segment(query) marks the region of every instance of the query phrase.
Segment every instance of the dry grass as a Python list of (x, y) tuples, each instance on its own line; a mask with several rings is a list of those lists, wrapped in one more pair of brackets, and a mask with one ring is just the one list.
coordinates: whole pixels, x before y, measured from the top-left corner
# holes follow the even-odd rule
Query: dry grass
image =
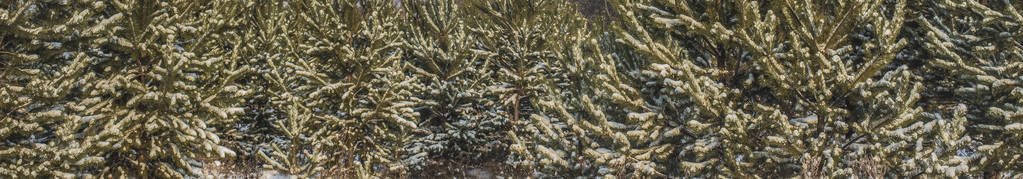
[(854, 171), (855, 175), (860, 178), (867, 178), (876, 179), (883, 178), (885, 173), (885, 169), (883, 165), (880, 165), (879, 159), (872, 157), (865, 157), (857, 159), (855, 162)]
[[(853, 162), (852, 170), (854, 178), (864, 178), (875, 179), (884, 178), (886, 172), (884, 166), (880, 164), (878, 159), (873, 157), (861, 157), (856, 159)], [(822, 159), (818, 157), (812, 157), (807, 155), (802, 158), (802, 171), (800, 171), (801, 178), (825, 178), (828, 176), (821, 169), (821, 165)]]
[(800, 174), (802, 178), (823, 178), (824, 175), (823, 172), (819, 166), (820, 166), (821, 159), (817, 157), (812, 157), (809, 155), (805, 155), (802, 159), (802, 165)]
[(202, 177), (207, 178), (262, 178), (261, 168), (257, 162), (257, 161), (250, 159), (239, 159), (223, 161), (208, 159), (200, 159), (199, 161), (204, 164), (200, 170)]
[(532, 171), (520, 168), (516, 168), (507, 164), (499, 162), (488, 162), (476, 164), (469, 164), (454, 160), (433, 160), (425, 170), (415, 176), (415, 178), (495, 178), (498, 176), (502, 176), (506, 178), (524, 178), (529, 177)]

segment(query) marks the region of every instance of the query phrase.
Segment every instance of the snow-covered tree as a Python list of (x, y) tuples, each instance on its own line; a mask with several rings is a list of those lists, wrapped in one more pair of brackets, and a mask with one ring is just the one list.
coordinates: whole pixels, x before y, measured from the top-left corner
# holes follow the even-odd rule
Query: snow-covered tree
[(77, 175), (108, 177), (181, 177), (195, 174), (196, 159), (202, 157), (222, 158), (235, 155), (233, 151), (221, 145), (219, 134), (243, 111), (238, 105), (247, 94), (243, 87), (233, 85), (235, 79), (247, 71), (247, 66), (239, 66), (230, 54), (233, 49), (230, 32), (224, 29), (234, 25), (234, 21), (224, 20), (226, 15), (237, 13), (237, 4), (228, 2), (201, 3), (192, 1), (113, 1), (6, 1), (0, 16), (4, 22), (2, 26), (4, 69), (2, 73), (2, 120), (5, 125), (0, 130), (3, 142), (0, 152), (0, 175), (11, 177), (69, 177)]
[[(405, 38), (403, 48), (406, 60), (410, 62), (414, 71), (424, 88), (417, 96), (428, 101), (426, 107), (421, 109), (423, 128), (430, 131), (429, 135), (423, 137), (418, 146), (429, 152), (429, 159), (454, 159), (460, 162), (502, 161), (506, 144), (503, 139), (510, 117), (508, 111), (499, 104), (497, 96), (489, 95), (487, 87), (493, 85), (491, 65), (495, 63), (493, 59), (481, 57), (474, 45), (481, 40), (470, 33), (469, 21), (474, 20), (472, 14), (473, 3), (458, 3), (454, 1), (411, 1), (402, 1), (405, 18), (403, 29)], [(446, 167), (447, 163), (436, 163), (434, 167)]]
[[(667, 128), (678, 128), (686, 136), (677, 140), (676, 169), (672, 175), (745, 177), (750, 175), (791, 176), (797, 173), (807, 176), (823, 176), (834, 177), (860, 175), (867, 170), (911, 177), (922, 168), (935, 169), (962, 166), (962, 158), (952, 155), (963, 143), (962, 133), (946, 133), (940, 129), (961, 129), (965, 123), (960, 118), (948, 119), (926, 113), (918, 103), (924, 87), (922, 78), (902, 64), (891, 63), (907, 43), (902, 37), (907, 10), (905, 1), (750, 1), (728, 2), (690, 1), (624, 1), (615, 3), (622, 17), (619, 41), (630, 46), (652, 62), (641, 72), (650, 78), (647, 88), (642, 89), (660, 114), (671, 120)], [(931, 168), (915, 165), (897, 165), (918, 160), (930, 161)], [(935, 144), (932, 137), (947, 135)], [(924, 152), (928, 153), (928, 158), (914, 157)], [(878, 165), (878, 168), (863, 168), (862, 165)], [(938, 165), (933, 162), (952, 160)]]
[[(921, 26), (913, 31), (916, 35), (915, 42), (920, 46), (913, 51), (922, 58), (929, 58), (923, 66), (927, 70), (923, 73), (932, 83), (929, 87), (935, 106), (956, 106), (956, 110), (948, 110), (938, 113), (948, 115), (954, 111), (955, 115), (963, 117), (967, 126), (965, 132), (971, 140), (964, 144), (954, 143), (958, 145), (968, 145), (968, 147), (957, 151), (959, 156), (963, 156), (969, 163), (957, 168), (936, 168), (932, 170), (921, 170), (922, 173), (968, 173), (972, 176), (985, 178), (1002, 176), (1012, 178), (1023, 176), (1023, 164), (1020, 160), (1023, 155), (1023, 137), (1023, 69), (1023, 34), (1020, 30), (1023, 26), (1023, 12), (1015, 7), (1023, 4), (1017, 1), (957, 1), (921, 2), (924, 7), (915, 21)], [(955, 131), (961, 133), (963, 129)]]
[[(428, 177), (437, 173), (488, 174), (541, 177), (664, 178), (848, 178), (951, 177), (1018, 178), (1023, 176), (1023, 21), (1018, 2), (1009, 0), (955, 0), (933, 1), (879, 0), (790, 0), (762, 1), (676, 0), (455, 0), (372, 0), (196, 1), (176, 0), (64, 1), (0, 0), (0, 178), (186, 178), (218, 171), (206, 163), (235, 162), (262, 166), (245, 171), (271, 170), (301, 178), (334, 177)], [(604, 13), (582, 15), (580, 7), (603, 8)]]
[(389, 173), (404, 175), (407, 170), (406, 166), (419, 160), (421, 152), (410, 147), (414, 138), (418, 137), (419, 115), (415, 108), (424, 102), (413, 94), (419, 94), (418, 76), (412, 75), (407, 61), (402, 60), (402, 38), (398, 26), (399, 16), (389, 1), (353, 1), (347, 2), (325, 1), (289, 1), (267, 8), (259, 33), (269, 34), (260, 37), (261, 41), (274, 45), (264, 46), (275, 50), (257, 56), (266, 62), (266, 68), (259, 72), (270, 87), (268, 91), (275, 110), (283, 112), (273, 124), (284, 135), (285, 141), (274, 144), (269, 154), (261, 153), (268, 167), (291, 174), (310, 176), (333, 174), (351, 174), (361, 172), (368, 168), (378, 168)]

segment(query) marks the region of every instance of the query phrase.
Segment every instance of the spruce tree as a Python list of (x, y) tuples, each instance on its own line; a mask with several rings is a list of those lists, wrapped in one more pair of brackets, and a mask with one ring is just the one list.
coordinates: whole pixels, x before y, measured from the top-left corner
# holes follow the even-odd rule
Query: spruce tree
[[(928, 91), (934, 99), (934, 106), (947, 108), (951, 106), (956, 106), (955, 115), (964, 117), (967, 128), (955, 131), (961, 133), (965, 131), (969, 138), (962, 143), (951, 143), (960, 146), (967, 146), (955, 151), (962, 159), (956, 162), (967, 163), (958, 168), (945, 168), (923, 171), (927, 173), (968, 174), (978, 177), (994, 177), (998, 176), (1019, 177), (1023, 164), (1020, 160), (1023, 149), (1021, 134), (1023, 130), (1023, 89), (1020, 85), (1023, 81), (1023, 49), (1020, 31), (1023, 26), (1023, 12), (1015, 8), (1020, 2), (1000, 1), (944, 1), (940, 2), (921, 2), (921, 16), (916, 19), (921, 28), (913, 29), (919, 46), (915, 52), (923, 58), (933, 58), (922, 65), (928, 80), (935, 81)], [(949, 115), (946, 111), (939, 114)]]
[(201, 3), (186, 1), (152, 2), (105, 2), (101, 1), (47, 2), (10, 2), (4, 10), (3, 43), (13, 42), (20, 45), (5, 45), (4, 56), (16, 60), (6, 61), (4, 74), (3, 121), (12, 125), (3, 127), (2, 174), (12, 177), (69, 177), (76, 175), (111, 177), (119, 176), (140, 177), (181, 177), (195, 174), (196, 159), (203, 157), (227, 157), (235, 155), (233, 151), (221, 145), (219, 133), (243, 110), (237, 106), (246, 93), (232, 82), (248, 69), (234, 63), (237, 59), (230, 56), (232, 45), (227, 27), (234, 25), (232, 21), (222, 20), (225, 14), (235, 13), (233, 3)]
[(423, 151), (411, 148), (412, 141), (419, 136), (419, 112), (413, 108), (421, 105), (422, 100), (414, 96), (422, 88), (416, 82), (418, 77), (412, 75), (407, 61), (400, 60), (401, 35), (398, 26), (397, 11), (386, 1), (360, 1), (346, 2), (324, 1), (298, 1), (282, 3), (283, 8), (276, 10), (285, 19), (291, 19), (290, 23), (281, 24), (280, 28), (266, 27), (269, 40), (279, 51), (265, 55), (268, 69), (262, 76), (271, 84), (272, 101), (276, 109), (287, 113), (274, 125), (289, 141), (273, 148), (270, 155), (261, 153), (270, 168), (297, 175), (312, 176), (319, 174), (356, 174), (368, 168), (382, 168), (383, 172), (398, 175), (405, 175), (410, 164), (419, 162)]
[[(901, 36), (905, 19), (906, 2), (900, 1), (788, 1), (754, 2), (626, 1), (615, 3), (622, 17), (619, 40), (652, 61), (642, 73), (652, 79), (653, 88), (644, 89), (655, 106), (687, 136), (679, 140), (676, 175), (741, 177), (756, 174), (787, 176), (797, 173), (811, 177), (836, 177), (858, 175), (869, 171), (910, 175), (919, 170), (920, 166), (891, 167), (908, 161), (899, 157), (930, 150), (936, 161), (953, 158), (954, 144), (951, 149), (922, 142), (941, 133), (934, 125), (957, 130), (965, 123), (960, 119), (948, 119), (926, 113), (917, 103), (924, 87), (922, 79), (907, 68), (891, 62), (907, 43)], [(937, 141), (945, 143), (962, 142), (960, 134)], [(887, 166), (880, 168), (863, 168), (865, 164)]]
[[(547, 88), (557, 88), (546, 79), (559, 76), (562, 66), (563, 53), (571, 49), (565, 42), (576, 33), (581, 33), (584, 22), (571, 5), (556, 1), (544, 1), (470, 1), (471, 11), (466, 12), (479, 16), (469, 20), (470, 35), (475, 37), (476, 41), (472, 41), (471, 51), (484, 61), (484, 78), (491, 79), (483, 91), (483, 98), (488, 98), (487, 103), (502, 117), (491, 120), (499, 121), (506, 118), (506, 127), (497, 135), (503, 135), (505, 145), (510, 153), (506, 162), (515, 167), (523, 169), (554, 172), (560, 167), (565, 167), (566, 163), (562, 162), (559, 152), (532, 140), (536, 125), (543, 125), (543, 121), (534, 121), (538, 106), (548, 94)], [(563, 141), (558, 138), (545, 138), (550, 140)], [(545, 154), (548, 158), (541, 158)]]
[[(258, 156), (265, 168), (284, 174), (302, 177), (316, 177), (328, 167), (326, 163), (329, 151), (323, 143), (326, 130), (334, 129), (326, 126), (340, 120), (327, 120), (315, 114), (312, 107), (305, 105), (303, 96), (309, 93), (310, 87), (299, 88), (307, 79), (302, 76), (294, 76), (288, 75), (296, 73), (295, 64), (303, 61), (295, 54), (303, 52), (291, 42), (291, 37), (299, 33), (289, 30), (297, 27), (296, 22), (287, 20), (297, 17), (288, 2), (276, 2), (256, 5), (248, 16), (244, 51), (249, 63), (255, 66), (256, 72), (250, 77), (254, 92), (252, 106), (248, 106), (250, 112), (254, 113), (255, 127), (269, 127), (270, 129), (256, 129), (264, 131), (260, 134), (267, 136), (261, 140), (248, 142), (257, 142), (259, 146), (252, 155)], [(269, 126), (256, 126), (260, 123), (269, 124)]]
[[(0, 137), (0, 178), (180, 178), (263, 171), (297, 177), (438, 177), (502, 175), (516, 177), (742, 178), (779, 177), (832, 178), (966, 177), (1015, 178), (1023, 177), (1023, 52), (1021, 3), (1007, 0), (908, 1), (904, 0), (719, 1), (703, 0), (576, 0), (445, 0), (439, 1), (405, 0), (167, 1), (46, 1), (0, 0)], [(582, 15), (580, 7), (605, 9), (607, 13)], [(243, 168), (238, 171), (222, 171), (227, 164)]]
[[(490, 67), (495, 62), (490, 58), (485, 58), (478, 54), (474, 45), (481, 40), (472, 34), (469, 24), (473, 15), (485, 15), (472, 10), (476, 2), (458, 3), (454, 1), (411, 1), (400, 1), (405, 15), (403, 30), (405, 39), (402, 46), (406, 60), (410, 62), (410, 69), (417, 75), (423, 88), (417, 96), (426, 101), (424, 108), (420, 109), (424, 126), (419, 126), (430, 132), (418, 142), (418, 146), (429, 152), (429, 159), (438, 161), (431, 167), (445, 167), (455, 162), (473, 163), (490, 162), (502, 162), (507, 145), (503, 137), (508, 128), (509, 114), (498, 102), (498, 98), (488, 93), (488, 86), (494, 85), (493, 72)], [(453, 159), (456, 161), (439, 161), (444, 159)]]

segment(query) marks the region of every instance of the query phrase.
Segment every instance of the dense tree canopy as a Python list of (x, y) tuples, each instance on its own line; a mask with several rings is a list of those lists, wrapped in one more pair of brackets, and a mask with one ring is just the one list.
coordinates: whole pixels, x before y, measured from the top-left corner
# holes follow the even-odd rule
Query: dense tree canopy
[(936, 1), (884, 0), (830, 0), (728, 1), (702, 0), (506, 0), (378, 0), (190, 1), (184, 0), (58, 1), (0, 0), (0, 178), (101, 177), (177, 178), (242, 172), (252, 176), (266, 171), (301, 177), (380, 177), (480, 175), (479, 170), (512, 177), (766, 178), (785, 177), (836, 178), (859, 177), (1023, 177), (1023, 12), (1015, 7), (1023, 4), (1012, 0), (958, 0)]

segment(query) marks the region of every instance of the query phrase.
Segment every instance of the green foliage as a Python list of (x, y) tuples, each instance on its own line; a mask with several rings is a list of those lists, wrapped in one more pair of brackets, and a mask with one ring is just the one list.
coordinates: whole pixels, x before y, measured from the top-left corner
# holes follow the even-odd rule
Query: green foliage
[[(721, 3), (699, 2), (641, 2), (620, 2), (619, 11), (625, 14), (619, 41), (634, 48), (653, 60), (648, 69), (641, 70), (661, 87), (667, 103), (655, 104), (688, 134), (682, 141), (678, 167), (681, 175), (742, 177), (752, 174), (790, 176), (796, 173), (810, 177), (845, 177), (872, 173), (911, 176), (922, 174), (956, 176), (965, 173), (965, 157), (954, 155), (969, 140), (962, 137), (965, 124), (960, 115), (953, 119), (946, 119), (937, 114), (925, 112), (919, 101), (924, 87), (922, 78), (902, 64), (890, 63), (908, 42), (900, 36), (906, 16), (906, 1), (794, 1)], [(912, 156), (929, 152), (929, 158), (905, 158), (888, 156)], [(895, 166), (899, 167), (881, 167), (864, 165)]]
[(412, 63), (410, 67), (419, 77), (419, 83), (425, 88), (416, 96), (424, 100), (424, 108), (419, 110), (422, 114), (422, 128), (430, 133), (417, 141), (417, 147), (429, 153), (431, 159), (456, 158), (465, 158), (477, 161), (500, 159), (500, 151), (491, 151), (496, 148), (504, 148), (500, 142), (494, 142), (502, 140), (503, 131), (507, 131), (510, 116), (508, 110), (498, 103), (498, 97), (491, 94), (487, 87), (494, 85), (495, 81), (491, 77), (493, 73), (490, 68), (495, 62), (489, 58), (480, 57), (490, 54), (481, 53), (475, 46), (480, 39), (474, 35), (469, 24), (472, 19), (464, 16), (472, 7), (449, 1), (401, 1), (406, 15), (404, 21), (405, 36), (404, 46), (406, 59)]
[[(249, 161), (278, 173), (300, 177), (431, 177), (435, 172), (496, 165), (492, 173), (517, 177), (753, 178), (766, 177), (850, 178), (867, 177), (1020, 177), (1023, 171), (1023, 17), (1016, 1), (999, 0), (907, 1), (903, 0), (723, 1), (697, 0), (613, 0), (604, 5), (578, 5), (576, 1), (534, 0), (484, 1), (361, 0), (347, 1), (303, 0), (267, 1), (44, 1), (0, 0), (0, 125), (0, 178), (100, 177), (179, 178), (207, 175), (212, 162)], [(607, 7), (605, 15), (581, 16), (578, 7)]]
[(236, 115), (245, 113), (238, 105), (246, 95), (244, 88), (232, 85), (234, 80), (246, 73), (247, 67), (236, 65), (230, 49), (232, 31), (227, 30), (236, 22), (220, 20), (238, 12), (232, 3), (197, 3), (189, 1), (155, 2), (29, 2), (5, 4), (3, 40), (5, 64), (2, 78), (4, 83), (3, 122), (12, 125), (2, 127), (4, 146), (0, 151), (1, 161), (0, 173), (14, 177), (67, 177), (72, 175), (180, 177), (195, 174), (192, 168), (197, 166), (192, 160), (201, 157), (226, 157), (235, 155), (233, 151), (220, 145), (220, 135), (227, 131), (218, 130), (232, 123)]
[(962, 151), (970, 157), (963, 161), (969, 168), (963, 166), (962, 172), (993, 174), (1018, 175), (1023, 164), (1019, 161), (1023, 150), (1021, 135), (1023, 131), (1023, 87), (1023, 49), (1020, 30), (1023, 26), (1022, 12), (1014, 7), (1019, 2), (997, 1), (983, 3), (975, 1), (932, 2), (922, 13), (927, 15), (918, 18), (921, 28), (913, 31), (920, 36), (921, 55), (933, 58), (924, 65), (925, 70), (937, 83), (931, 84), (935, 98), (955, 104), (966, 109), (955, 114), (965, 117), (967, 141), (967, 150)]
[(335, 2), (319, 1), (304, 1), (262, 6), (260, 17), (268, 20), (256, 22), (263, 29), (256, 29), (258, 43), (274, 44), (264, 47), (273, 50), (260, 52), (262, 47), (255, 47), (256, 55), (266, 66), (261, 71), (262, 78), (268, 86), (266, 92), (273, 110), (280, 111), (273, 124), (284, 136), (286, 142), (274, 144), (269, 154), (260, 153), (269, 168), (303, 176), (316, 176), (319, 172), (338, 173), (348, 173), (353, 164), (357, 166), (371, 166), (386, 165), (389, 171), (403, 171), (410, 159), (414, 159), (417, 151), (407, 150), (418, 126), (419, 113), (413, 109), (423, 102), (412, 94), (419, 94), (421, 89), (416, 76), (407, 75), (409, 66), (407, 61), (399, 60), (402, 55), (400, 38), (402, 34), (397, 29), (395, 11), (380, 1)]

